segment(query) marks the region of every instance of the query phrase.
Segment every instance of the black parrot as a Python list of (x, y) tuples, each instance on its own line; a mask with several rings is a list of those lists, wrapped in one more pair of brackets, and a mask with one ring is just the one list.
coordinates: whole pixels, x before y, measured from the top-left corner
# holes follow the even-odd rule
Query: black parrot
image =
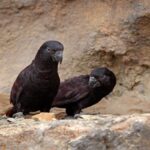
[(21, 112), (25, 115), (33, 111), (37, 111), (39, 110), (43, 112), (49, 112), (53, 100), (57, 93), (59, 87), (60, 81), (60, 79), (58, 73), (58, 63), (63, 61), (62, 60), (63, 56), (63, 51), (64, 47), (63, 46), (60, 42), (56, 41), (47, 41), (40, 47), (34, 59), (31, 64), (21, 71), (14, 83), (12, 87), (10, 97), (10, 101), (13, 105), (13, 107), (8, 110), (7, 109), (6, 115), (10, 117), (12, 117), (14, 113)]
[(73, 116), (81, 112), (82, 109), (93, 105), (97, 103), (104, 97), (110, 93), (113, 89), (116, 83), (116, 78), (113, 72), (108, 69), (104, 67), (100, 68), (97, 68), (92, 71), (90, 75), (82, 75), (68, 79), (61, 83), (57, 94), (52, 104), (52, 107), (66, 108), (66, 112), (68, 116)]

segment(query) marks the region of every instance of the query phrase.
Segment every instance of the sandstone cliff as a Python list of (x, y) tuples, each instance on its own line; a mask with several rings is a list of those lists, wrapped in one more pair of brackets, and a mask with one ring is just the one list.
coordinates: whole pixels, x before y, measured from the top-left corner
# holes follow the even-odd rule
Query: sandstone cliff
[(64, 59), (63, 63), (60, 67), (60, 74), (62, 80), (69, 77), (90, 72), (92, 68), (100, 66), (107, 66), (115, 72), (117, 76), (117, 85), (113, 93), (98, 105), (92, 109), (97, 111), (97, 106), (101, 113), (129, 113), (136, 112), (140, 113), (145, 112), (149, 112), (150, 104), (150, 55), (150, 0), (65, 0), (13, 0), (0, 0), (0, 31), (1, 35), (0, 42), (0, 66), (1, 70), (0, 77), (0, 93), (9, 93), (12, 84), (17, 75), (24, 67), (30, 63), (39, 47), (45, 40), (52, 39), (61, 41), (65, 47)]

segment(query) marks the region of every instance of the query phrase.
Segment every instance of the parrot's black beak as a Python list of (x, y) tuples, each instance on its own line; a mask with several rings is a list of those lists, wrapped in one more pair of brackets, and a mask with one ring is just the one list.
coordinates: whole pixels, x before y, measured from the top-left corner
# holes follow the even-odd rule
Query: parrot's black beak
[(100, 87), (102, 85), (100, 83), (96, 78), (91, 76), (89, 79), (89, 86), (93, 88)]
[(63, 59), (63, 51), (57, 51), (55, 54), (54, 58), (56, 59), (54, 60), (61, 64)]

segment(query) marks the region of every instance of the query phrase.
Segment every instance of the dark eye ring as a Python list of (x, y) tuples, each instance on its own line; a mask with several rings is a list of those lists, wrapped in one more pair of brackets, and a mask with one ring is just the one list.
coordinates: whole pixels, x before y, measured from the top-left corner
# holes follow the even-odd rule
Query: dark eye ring
[(47, 51), (50, 51), (50, 48), (47, 48)]

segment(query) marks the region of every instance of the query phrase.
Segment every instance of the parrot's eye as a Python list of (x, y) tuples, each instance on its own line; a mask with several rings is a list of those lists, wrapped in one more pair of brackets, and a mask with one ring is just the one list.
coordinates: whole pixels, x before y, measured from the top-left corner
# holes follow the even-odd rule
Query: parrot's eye
[(48, 46), (47, 51), (50, 52), (50, 48)]

